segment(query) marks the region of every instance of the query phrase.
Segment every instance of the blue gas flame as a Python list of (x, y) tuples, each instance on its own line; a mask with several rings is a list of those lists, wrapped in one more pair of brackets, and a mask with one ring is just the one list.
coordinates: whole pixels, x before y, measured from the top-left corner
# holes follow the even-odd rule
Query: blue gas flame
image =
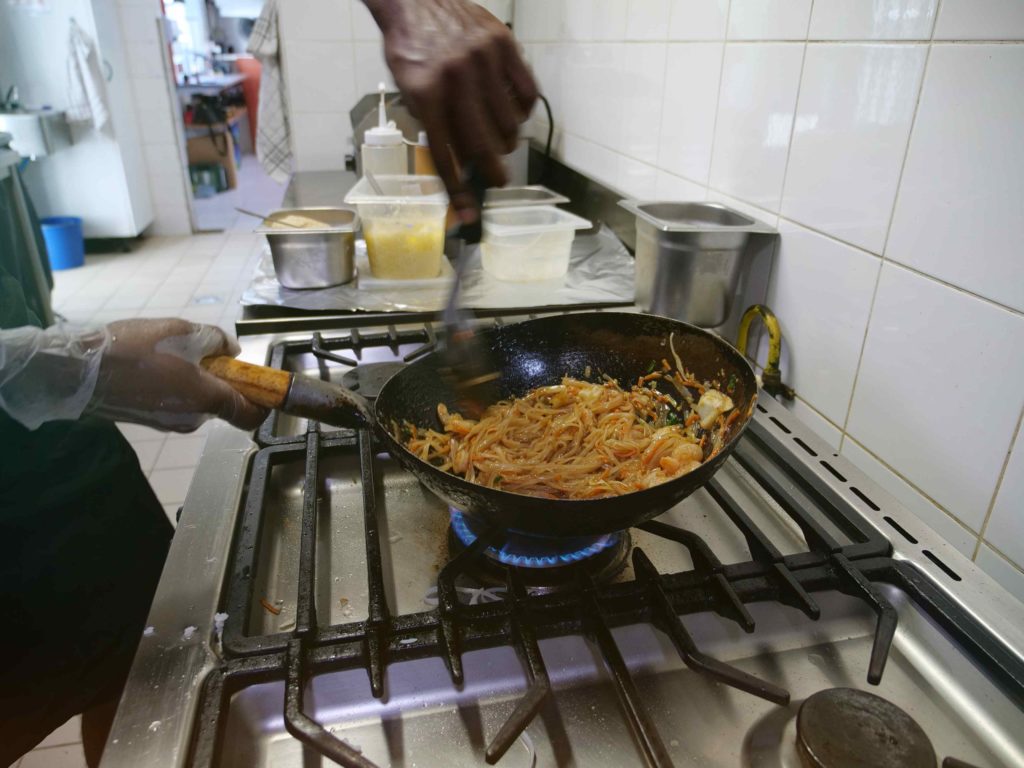
[[(485, 553), (502, 564), (526, 568), (549, 568), (567, 565), (585, 560), (614, 545), (620, 534), (607, 534), (596, 537), (579, 537), (555, 539), (517, 535), (511, 535), (500, 548), (489, 547)], [(459, 510), (451, 509), (451, 527), (457, 538), (468, 547), (477, 539), (477, 534), (473, 531), (468, 518)]]

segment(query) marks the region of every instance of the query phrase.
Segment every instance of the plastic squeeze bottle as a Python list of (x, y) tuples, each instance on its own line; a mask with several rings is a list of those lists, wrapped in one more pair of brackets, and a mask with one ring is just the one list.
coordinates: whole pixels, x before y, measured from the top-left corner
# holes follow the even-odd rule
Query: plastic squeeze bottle
[(402, 132), (398, 130), (394, 121), (388, 121), (386, 112), (385, 97), (386, 85), (381, 81), (379, 88), (378, 125), (366, 131), (364, 135), (364, 142), (361, 148), (362, 167), (364, 175), (367, 169), (375, 175), (385, 175), (392, 174), (403, 175), (408, 173), (408, 154)]

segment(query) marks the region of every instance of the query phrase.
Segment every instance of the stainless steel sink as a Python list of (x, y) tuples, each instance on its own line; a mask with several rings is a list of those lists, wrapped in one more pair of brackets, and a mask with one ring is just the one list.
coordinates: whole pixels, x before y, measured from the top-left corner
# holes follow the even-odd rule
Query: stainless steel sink
[(69, 146), (72, 142), (69, 126), (64, 112), (49, 110), (18, 110), (14, 111), (0, 111), (0, 131), (12, 135), (11, 148), (24, 157), (36, 158), (46, 156)]

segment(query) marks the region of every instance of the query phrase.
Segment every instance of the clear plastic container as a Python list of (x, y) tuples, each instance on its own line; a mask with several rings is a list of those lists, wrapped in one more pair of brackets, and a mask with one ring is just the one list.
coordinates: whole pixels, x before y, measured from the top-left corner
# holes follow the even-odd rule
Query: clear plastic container
[(549, 280), (563, 276), (568, 270), (572, 243), (576, 230), (589, 228), (592, 224), (586, 220), (553, 206), (530, 206), (485, 210), (483, 216), (483, 240), (481, 244), (482, 265), (485, 271), (501, 280), (519, 282)]
[(372, 276), (382, 279), (427, 279), (440, 275), (445, 236), (445, 217), (449, 200), (439, 177), (407, 175), (374, 175), (375, 180), (380, 187), (381, 193), (376, 192), (366, 178), (360, 179), (345, 197), (345, 202), (356, 206), (360, 217)]

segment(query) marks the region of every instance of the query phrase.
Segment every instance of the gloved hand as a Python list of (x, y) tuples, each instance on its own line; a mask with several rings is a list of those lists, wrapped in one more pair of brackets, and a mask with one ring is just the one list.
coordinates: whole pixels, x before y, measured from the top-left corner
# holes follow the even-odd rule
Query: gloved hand
[(180, 432), (192, 431), (214, 415), (244, 429), (254, 429), (265, 417), (266, 411), (196, 365), (205, 356), (239, 353), (238, 345), (219, 328), (178, 319), (138, 319), (114, 322), (103, 328), (75, 329), (59, 324), (48, 329), (22, 328), (0, 332), (0, 406), (30, 430), (47, 421), (77, 418), (84, 413)]
[(537, 85), (508, 27), (472, 0), (364, 0), (384, 35), (384, 50), (387, 63), (410, 111), (423, 123), (435, 165), (448, 190), (453, 206), (464, 223), (472, 223), (478, 216), (476, 199), (460, 178), (458, 167), (472, 163), (492, 186), (503, 186), (508, 178), (501, 156), (514, 150), (520, 124), (527, 119), (538, 95)]

